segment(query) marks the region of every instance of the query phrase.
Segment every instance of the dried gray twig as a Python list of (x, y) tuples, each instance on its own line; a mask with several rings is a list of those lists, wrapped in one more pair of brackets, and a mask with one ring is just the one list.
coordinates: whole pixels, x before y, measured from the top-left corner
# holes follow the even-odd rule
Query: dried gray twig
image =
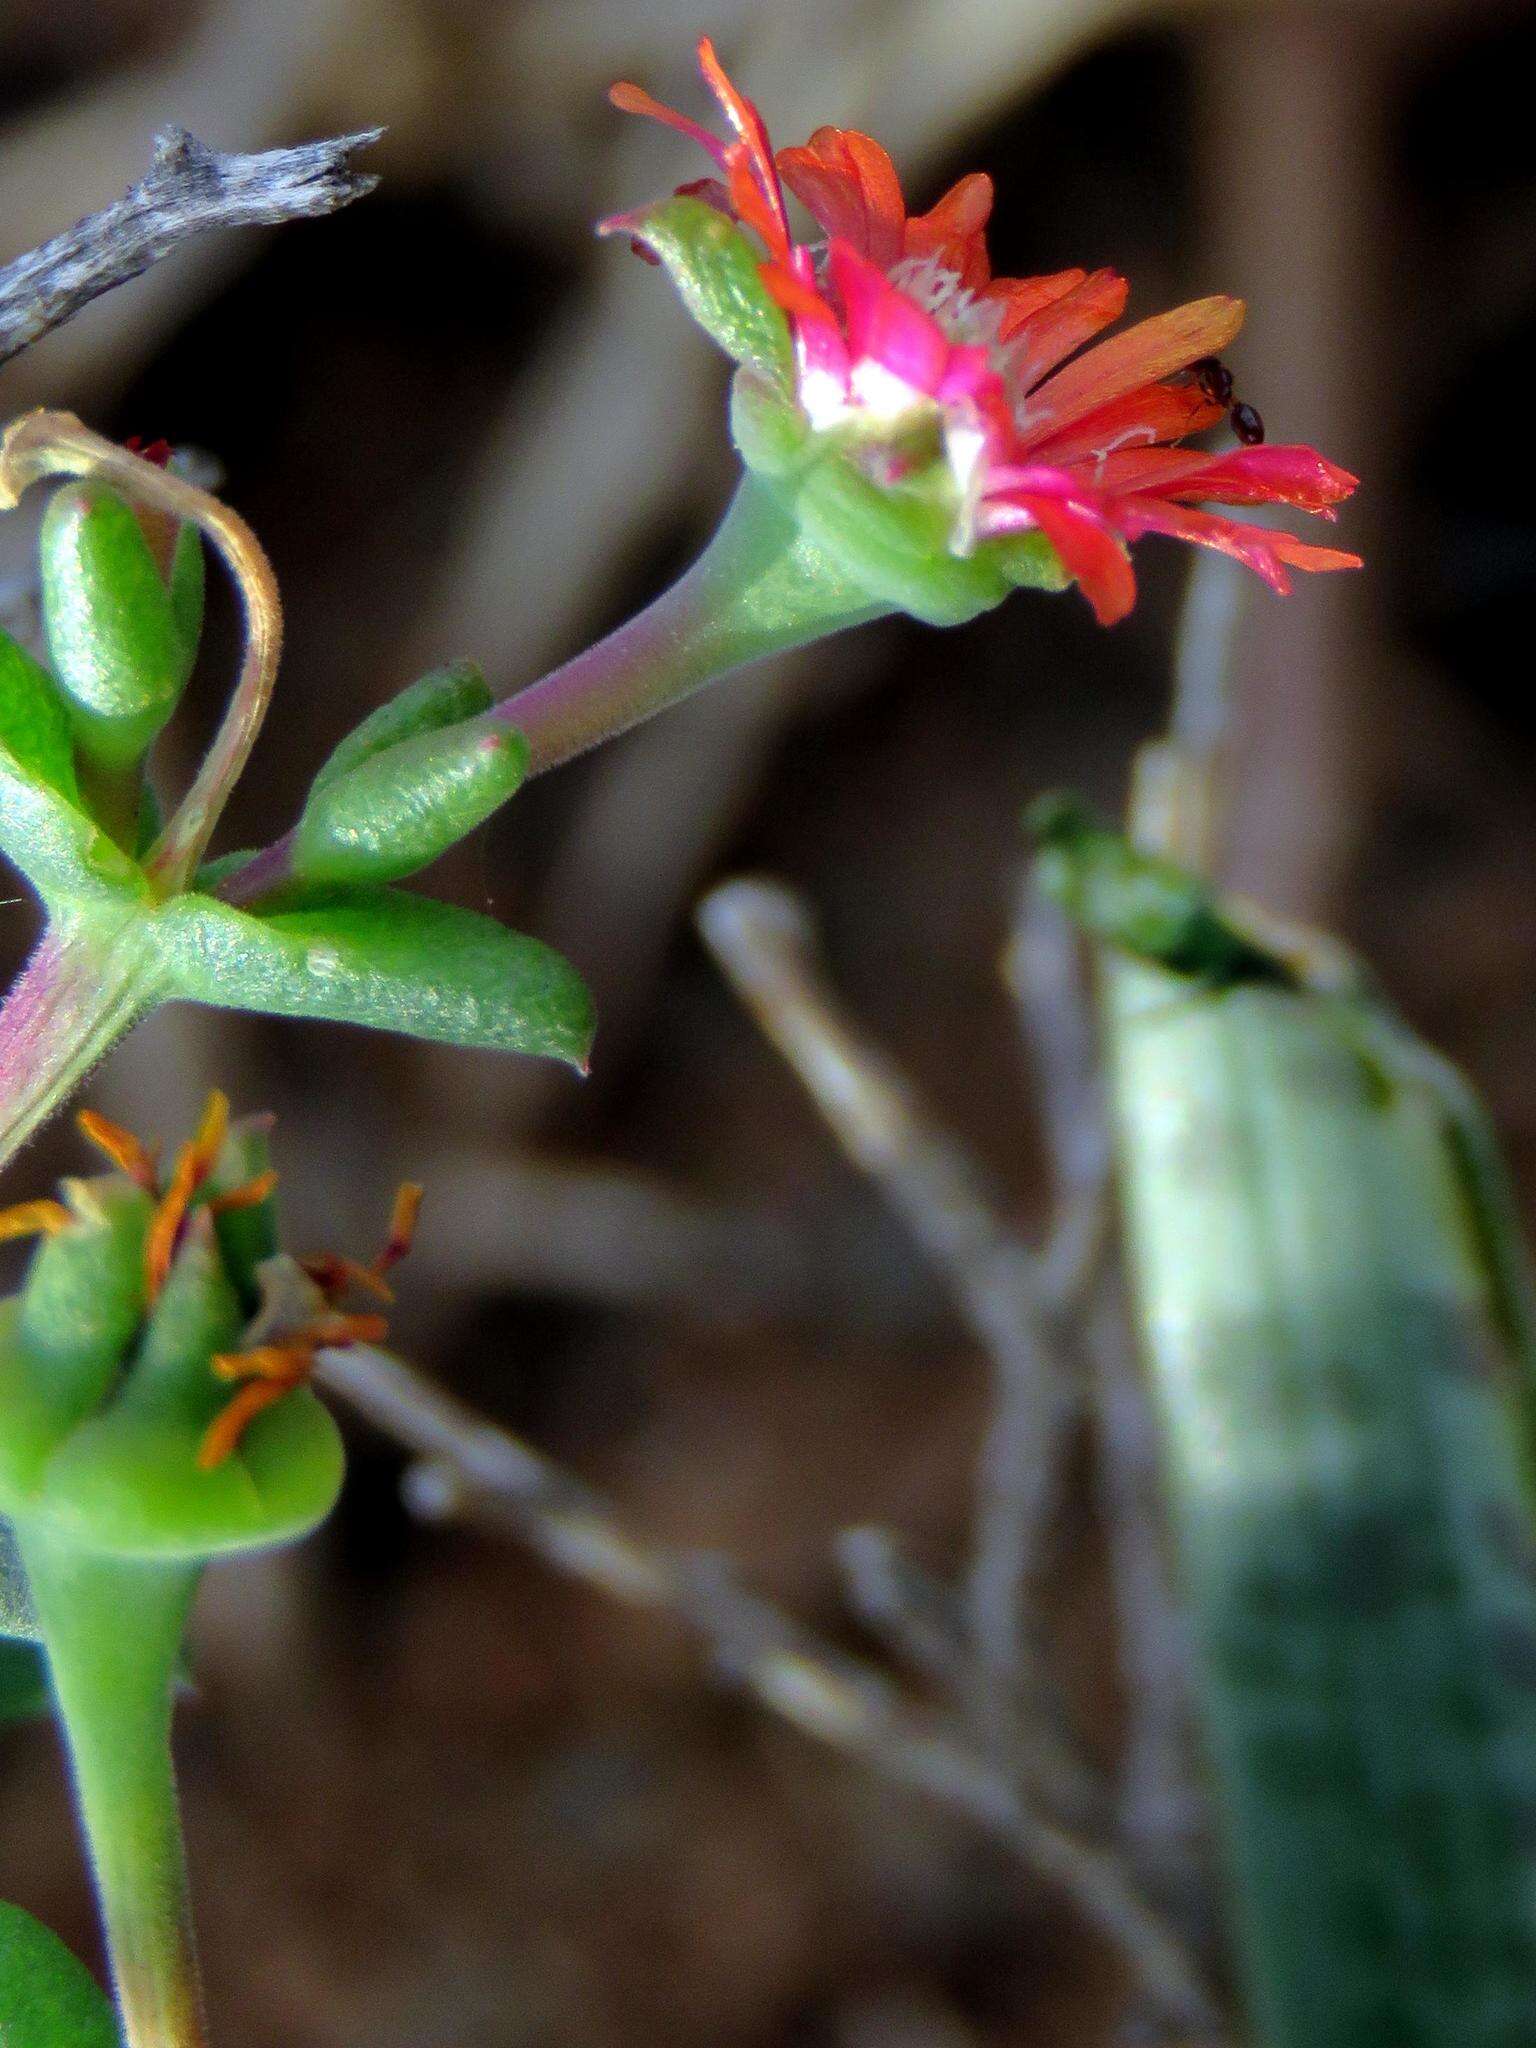
[(1125, 1953), (1147, 1998), (1180, 2024), (1205, 2025), (1215, 2008), (1183, 1946), (1130, 1884), (1115, 1854), (1042, 1817), (1022, 1796), (1008, 1773), (972, 1750), (943, 1720), (916, 1709), (881, 1672), (823, 1642), (742, 1584), (726, 1561), (644, 1543), (630, 1534), (600, 1495), (441, 1390), (391, 1353), (361, 1345), (318, 1354), (317, 1380), (422, 1461), (407, 1478), (407, 1500), (416, 1512), (432, 1519), (464, 1519), (512, 1533), (560, 1569), (630, 1604), (674, 1612), (704, 1641), (719, 1676), (813, 1737), (971, 1820), (1076, 1900), (1084, 1915)]
[(0, 365), (75, 315), (93, 299), (139, 275), (191, 237), (216, 229), (273, 224), (333, 212), (373, 189), (378, 179), (352, 168), (351, 157), (383, 134), (379, 129), (262, 153), (226, 155), (210, 150), (183, 129), (169, 128), (156, 137), (154, 158), (148, 173), (119, 199), (0, 270)]
[(977, 1544), (967, 1592), (972, 1651), (995, 1724), (1006, 1726), (1027, 1683), (1026, 1593), (1041, 1551), (1061, 1440), (1081, 1397), (1069, 1336), (1045, 1291), (1036, 1258), (1007, 1225), (976, 1164), (932, 1117), (888, 1060), (838, 1009), (818, 968), (811, 917), (802, 902), (776, 882), (740, 879), (715, 889), (699, 908), (698, 924), (706, 942), (759, 1024), (800, 1078), (854, 1163), (872, 1177), (944, 1274), (962, 1315), (993, 1361), (995, 1396), (980, 1470)]

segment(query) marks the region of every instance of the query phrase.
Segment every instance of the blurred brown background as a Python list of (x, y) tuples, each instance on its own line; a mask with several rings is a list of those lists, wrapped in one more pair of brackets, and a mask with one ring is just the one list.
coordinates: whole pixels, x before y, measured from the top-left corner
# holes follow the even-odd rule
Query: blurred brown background
[[(15, 0), (0, 16), (0, 258), (21, 251), (127, 185), (168, 121), (232, 150), (385, 121), (380, 193), (332, 220), (198, 244), (0, 371), (0, 411), (63, 404), (105, 429), (206, 448), (273, 555), (290, 611), (279, 697), (225, 843), (272, 836), (336, 735), (432, 661), (469, 654), (508, 690), (625, 614), (688, 556), (729, 489), (722, 372), (657, 275), (589, 236), (593, 218), (696, 174), (686, 146), (607, 110), (603, 88), (623, 74), (700, 113), (690, 45), (706, 25), (784, 143), (823, 120), (866, 126), (892, 146), (917, 205), (972, 166), (996, 175), (999, 272), (1112, 262), (1133, 278), (1133, 316), (1215, 289), (1244, 294), (1251, 320), (1231, 360), (1276, 440), (1311, 440), (1365, 479), (1340, 528), (1369, 573), (1246, 602), (1237, 655), (1243, 737), (1231, 875), (1278, 908), (1332, 923), (1371, 954), (1411, 1017), (1470, 1067), (1498, 1110), (1528, 1191), (1536, 1161), (1536, 728), (1527, 693), (1536, 419), (1525, 392), (1536, 320), (1536, 14), (1471, 0), (1159, 6), (1107, 0), (722, 0), (708, 20), (665, 0)], [(938, 1576), (964, 1560), (988, 1375), (937, 1278), (730, 997), (689, 922), (706, 887), (743, 867), (785, 876), (817, 906), (839, 988), (1035, 1228), (1046, 1196), (1031, 1088), (999, 970), (1019, 868), (1021, 803), (1063, 781), (1111, 802), (1165, 706), (1182, 557), (1147, 543), (1135, 617), (1106, 635), (1078, 599), (1028, 596), (949, 636), (899, 622), (740, 679), (528, 791), (433, 883), (558, 945), (589, 977), (603, 1020), (592, 1079), (330, 1029), (163, 1012), (97, 1078), (95, 1100), (141, 1128), (182, 1129), (211, 1082), (276, 1111), (292, 1238), (369, 1248), (399, 1177), (425, 1180), (429, 1204), (394, 1335), (430, 1372), (603, 1490), (635, 1531), (732, 1556), (752, 1583), (838, 1645), (883, 1658), (847, 1612), (831, 1550), (840, 1529), (889, 1525)], [(718, 1688), (690, 1637), (481, 1534), (422, 1530), (400, 1506), (401, 1456), (360, 1428), (344, 1507), (302, 1552), (215, 1575), (182, 1753), (216, 2038), (233, 2048), (1035, 2048), (1123, 2039), (1124, 1973), (1061, 1892), (943, 1804), (909, 1797)], [(1091, 1427), (1070, 1444), (1040, 1626), (1087, 1757), (1110, 1767), (1126, 1717)], [(92, 1921), (50, 1735), (36, 1730), (0, 1749), (0, 1888), (90, 1950)], [(179, 756), (216, 708), (234, 638), (218, 609)], [(16, 1171), (14, 1199), (77, 1158), (57, 1130)], [(21, 961), (34, 919), (25, 900), (0, 909), (0, 954)], [(21, 517), (0, 530), (0, 587), (26, 576)]]

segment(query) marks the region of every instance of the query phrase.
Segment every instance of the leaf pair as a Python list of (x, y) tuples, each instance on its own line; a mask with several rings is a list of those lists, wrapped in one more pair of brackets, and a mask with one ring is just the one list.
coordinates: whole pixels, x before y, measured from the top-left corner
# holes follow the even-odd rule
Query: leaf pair
[(467, 665), (424, 677), (355, 730), (319, 771), (297, 827), (271, 851), (261, 900), (239, 906), (212, 893), (227, 884), (234, 894), (253, 856), (207, 865), (194, 888), (159, 900), (153, 878), (91, 812), (76, 773), (78, 737), (60, 687), (23, 648), (0, 636), (0, 844), (77, 943), (128, 958), (143, 992), (143, 1009), (171, 999), (372, 1026), (475, 1047), (549, 1055), (583, 1068), (592, 1036), (592, 1008), (582, 982), (554, 951), (481, 915), (390, 887), (437, 858), (507, 801), (527, 772), (524, 740), (490, 711), (484, 679)]

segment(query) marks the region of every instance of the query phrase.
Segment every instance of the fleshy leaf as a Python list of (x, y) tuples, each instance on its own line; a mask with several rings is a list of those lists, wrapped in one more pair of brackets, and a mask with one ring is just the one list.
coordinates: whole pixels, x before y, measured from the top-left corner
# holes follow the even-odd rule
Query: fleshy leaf
[(311, 800), (330, 783), (380, 753), (393, 748), (412, 737), (472, 718), (491, 707), (492, 694), (477, 666), (462, 661), (427, 673), (373, 712), (337, 745), (315, 776), (311, 788)]
[(18, 1907), (0, 1902), (0, 2040), (6, 2048), (120, 2048), (120, 2034), (110, 2002), (80, 1960), (50, 1931)]
[(394, 882), (425, 868), (497, 810), (519, 787), (527, 770), (527, 741), (505, 723), (485, 714), (456, 724), (417, 732), (330, 779), (311, 795), (295, 833), (291, 861), (293, 879), (301, 885), (346, 886)]
[(55, 787), (24, 767), (9, 747), (0, 742), (0, 851), (29, 879), (47, 901), (114, 898), (131, 901), (148, 897), (148, 885), (142, 871), (117, 847), (108, 834)]
[(594, 1026), (590, 997), (575, 971), (548, 947), (478, 914), (392, 889), (358, 890), (323, 906), (256, 916), (196, 893), (171, 899), (154, 918), (167, 996), (225, 1007), (353, 1023), (466, 1046), (549, 1055), (584, 1069)]
[(761, 259), (750, 241), (727, 215), (697, 197), (680, 195), (605, 224), (608, 231), (627, 234), (651, 251), (668, 272), (694, 319), (736, 362), (749, 365), (787, 387), (794, 359), (787, 319), (765, 287), (760, 272)]
[(78, 797), (68, 713), (52, 678), (44, 668), (7, 633), (0, 629), (0, 743), (9, 751), (20, 769), (72, 800)]
[(201, 608), (201, 560), (177, 549), (178, 592), (173, 596), (138, 518), (123, 498), (99, 485), (73, 482), (57, 490), (44, 515), (39, 542), (45, 631), (54, 666), (81, 747), (104, 766), (119, 768), (136, 763), (173, 712), (192, 668)]

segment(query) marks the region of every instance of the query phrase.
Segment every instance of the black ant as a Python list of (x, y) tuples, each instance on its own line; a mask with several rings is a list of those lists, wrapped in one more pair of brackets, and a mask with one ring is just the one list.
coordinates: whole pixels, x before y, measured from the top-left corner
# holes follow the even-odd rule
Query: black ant
[(1265, 427), (1262, 417), (1253, 406), (1235, 399), (1233, 375), (1217, 356), (1205, 356), (1190, 365), (1190, 371), (1204, 396), (1211, 402), (1226, 409), (1231, 429), (1244, 446), (1257, 446), (1265, 441)]

